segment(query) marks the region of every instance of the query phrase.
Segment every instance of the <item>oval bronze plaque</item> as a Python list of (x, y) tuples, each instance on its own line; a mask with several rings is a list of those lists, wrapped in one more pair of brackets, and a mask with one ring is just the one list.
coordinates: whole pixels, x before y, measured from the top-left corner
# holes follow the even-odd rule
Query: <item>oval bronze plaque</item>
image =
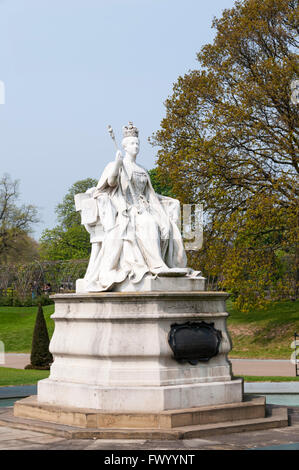
[(222, 335), (221, 331), (214, 328), (214, 323), (207, 323), (203, 321), (196, 323), (188, 322), (180, 325), (176, 324), (171, 325), (171, 329), (169, 333), (168, 340), (170, 346), (174, 354), (174, 359), (180, 362), (188, 362), (192, 365), (196, 365), (200, 362), (206, 362), (218, 354)]

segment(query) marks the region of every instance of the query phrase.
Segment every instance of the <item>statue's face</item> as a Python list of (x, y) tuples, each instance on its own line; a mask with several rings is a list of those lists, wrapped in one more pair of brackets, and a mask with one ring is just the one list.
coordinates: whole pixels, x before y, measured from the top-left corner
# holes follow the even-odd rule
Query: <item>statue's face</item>
[(123, 144), (125, 150), (130, 156), (134, 156), (135, 158), (139, 152), (140, 145), (139, 143), (139, 139), (136, 137), (127, 137), (125, 140), (125, 142)]

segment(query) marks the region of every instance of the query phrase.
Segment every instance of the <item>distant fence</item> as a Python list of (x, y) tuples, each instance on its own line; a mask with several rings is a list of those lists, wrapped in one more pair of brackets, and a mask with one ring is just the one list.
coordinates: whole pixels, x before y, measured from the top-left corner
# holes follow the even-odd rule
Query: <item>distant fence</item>
[(0, 297), (13, 301), (17, 299), (22, 302), (29, 299), (33, 299), (43, 295), (47, 296), (51, 293), (74, 291), (76, 279), (83, 277), (86, 271), (88, 260), (69, 260), (65, 261), (34, 261), (30, 263), (22, 264), (0, 265)]

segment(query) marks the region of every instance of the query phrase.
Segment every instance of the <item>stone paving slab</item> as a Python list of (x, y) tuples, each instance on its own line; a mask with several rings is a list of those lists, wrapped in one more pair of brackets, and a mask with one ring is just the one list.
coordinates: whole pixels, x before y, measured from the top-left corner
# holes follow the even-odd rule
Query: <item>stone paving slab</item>
[(183, 441), (147, 441), (141, 440), (119, 441), (102, 440), (100, 441), (80, 439), (76, 440), (71, 440), (56, 438), (39, 433), (34, 433), (34, 436), (28, 437), (25, 431), (16, 430), (8, 428), (3, 428), (6, 432), (9, 438), (4, 440), (2, 438), (4, 434), (0, 434), (0, 449), (19, 450), (29, 450), (33, 449), (44, 450), (142, 450), (154, 450), (158, 451), (169, 450), (183, 450), (187, 451), (206, 450), (232, 450), (259, 449), (264, 447), (295, 446), (299, 443), (299, 425), (288, 428), (255, 432), (249, 432), (219, 436), (215, 439), (195, 439)]
[(151, 441), (145, 439), (133, 440), (112, 440), (76, 439), (72, 440), (59, 437), (38, 432), (11, 428), (7, 426), (0, 427), (0, 449), (3, 450), (7, 449), (14, 450), (18, 449), (23, 450), (35, 449), (42, 450), (142, 450), (154, 450), (158, 451), (169, 450), (182, 450), (186, 451), (207, 450), (234, 450), (257, 449), (273, 446), (277, 447), (281, 445), (287, 446), (299, 444), (299, 416), (298, 409), (289, 409), (289, 414), (295, 418), (291, 420), (290, 426), (286, 428), (274, 429), (259, 431), (243, 432), (235, 434), (226, 434), (214, 436), (210, 438), (162, 441), (157, 440)]

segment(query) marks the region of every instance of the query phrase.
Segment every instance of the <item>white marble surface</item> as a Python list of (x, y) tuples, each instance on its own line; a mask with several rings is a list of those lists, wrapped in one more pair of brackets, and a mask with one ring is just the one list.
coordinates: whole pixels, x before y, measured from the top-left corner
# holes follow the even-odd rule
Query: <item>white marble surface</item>
[[(55, 295), (55, 313), (52, 317), (55, 322), (55, 329), (50, 346), (54, 359), (49, 379), (38, 382), (38, 398), (39, 402), (112, 410), (149, 410), (175, 409), (182, 406), (186, 407), (199, 406), (203, 404), (230, 403), (242, 400), (242, 388), (239, 382), (231, 382), (231, 365), (227, 358), (231, 345), (226, 326), (227, 313), (225, 311), (226, 294), (201, 292), (140, 292), (132, 293), (105, 293), (80, 295), (76, 294)], [(179, 363), (173, 359), (173, 354), (168, 342), (168, 336), (172, 323), (182, 323), (202, 320), (215, 323), (215, 328), (222, 331), (222, 339), (219, 354), (207, 363), (202, 362), (195, 366), (185, 363)]]
[(186, 267), (187, 259), (180, 229), (180, 204), (178, 200), (155, 193), (148, 173), (136, 160), (140, 146), (137, 128), (131, 123), (124, 127), (124, 136), (122, 143), (125, 155), (117, 149), (115, 159), (106, 166), (96, 188), (91, 188), (83, 194), (77, 194), (75, 198), (76, 210), (80, 211), (82, 223), (90, 234), (90, 239), (92, 246), (90, 260), (83, 282), (78, 283), (78, 292), (97, 292), (114, 290), (123, 291), (121, 286), (125, 281), (128, 291), (136, 290), (134, 284), (139, 282), (141, 290), (143, 277), (149, 274), (161, 276), (182, 274), (187, 277), (195, 274), (192, 270)]
[[(205, 291), (205, 278), (199, 276), (194, 278), (188, 277), (157, 277), (150, 275), (145, 275), (139, 283), (133, 283), (128, 279), (119, 284), (117, 283), (110, 289), (114, 292), (151, 292), (158, 291), (162, 292), (197, 291)], [(76, 293), (86, 293), (88, 290), (88, 286), (85, 279), (78, 279), (76, 282)]]
[[(196, 384), (181, 385), (164, 387), (102, 387), (84, 384), (56, 382), (53, 380), (44, 380), (39, 382), (38, 389), (39, 396), (48, 396), (47, 403), (65, 406), (72, 406), (80, 408), (89, 408), (106, 411), (121, 412), (158, 412), (166, 410), (173, 410), (186, 409), (194, 407), (215, 405), (231, 403), (238, 403), (242, 401), (242, 379), (238, 379), (230, 381)], [(59, 403), (57, 399), (59, 396)]]

